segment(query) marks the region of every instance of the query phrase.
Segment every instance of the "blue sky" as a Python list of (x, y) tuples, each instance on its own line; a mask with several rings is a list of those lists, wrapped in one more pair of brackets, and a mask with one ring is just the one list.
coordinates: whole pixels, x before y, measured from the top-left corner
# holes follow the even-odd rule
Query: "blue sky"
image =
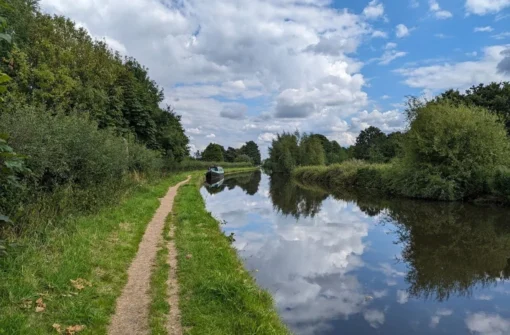
[(98, 39), (104, 40), (115, 50), (135, 58), (150, 68), (150, 74), (164, 90), (167, 104), (171, 104), (181, 116), (193, 149), (203, 149), (210, 142), (236, 147), (251, 139), (261, 145), (263, 157), (277, 132), (298, 130), (323, 134), (345, 146), (353, 144), (359, 132), (372, 124), (389, 133), (405, 127), (402, 105), (406, 95), (431, 97), (449, 88), (465, 89), (475, 84), (510, 80), (510, 0), (232, 0), (102, 0), (40, 0), (41, 9), (49, 13), (68, 16)]

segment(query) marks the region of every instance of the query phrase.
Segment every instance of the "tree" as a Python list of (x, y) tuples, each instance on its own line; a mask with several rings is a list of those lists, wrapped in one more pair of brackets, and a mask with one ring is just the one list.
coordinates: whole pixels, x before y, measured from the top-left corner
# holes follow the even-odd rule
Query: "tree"
[(210, 162), (222, 162), (224, 161), (223, 152), (223, 148), (220, 144), (210, 143), (203, 152), (202, 155), (202, 160)]
[(235, 158), (234, 162), (244, 162), (253, 163), (253, 162), (252, 158), (245, 154), (241, 154)]
[(301, 155), (300, 164), (303, 165), (325, 165), (326, 161), (325, 151), (323, 145), (323, 143), (319, 137), (305, 134), (301, 139), (300, 146)]
[(261, 163), (261, 155), (258, 146), (255, 142), (251, 141), (249, 141), (239, 149), (241, 154), (245, 154), (250, 157), (255, 165), (260, 165)]
[(225, 153), (225, 155), (224, 157), (226, 162), (234, 162), (236, 158), (238, 155), (238, 150), (232, 147), (228, 147), (228, 148)]
[(356, 140), (354, 151), (354, 157), (358, 159), (370, 161), (375, 162), (381, 162), (385, 160), (384, 156), (382, 152), (382, 147), (385, 143), (387, 139), (386, 135), (378, 128), (372, 126), (362, 131), (361, 131)]
[(293, 134), (284, 132), (283, 134), (278, 134), (276, 139), (273, 140), (271, 145), (269, 148), (269, 155), (267, 167), (273, 172), (280, 173), (290, 173), (299, 164), (300, 152), (298, 142), (298, 133)]

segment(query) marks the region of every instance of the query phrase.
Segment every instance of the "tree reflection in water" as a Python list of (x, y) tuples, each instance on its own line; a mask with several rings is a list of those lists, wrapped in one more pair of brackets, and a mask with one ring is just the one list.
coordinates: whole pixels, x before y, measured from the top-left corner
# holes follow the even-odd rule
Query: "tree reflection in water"
[[(411, 296), (442, 301), (446, 300), (451, 296), (471, 296), (473, 287), (496, 284), (498, 280), (510, 279), (510, 209), (498, 207), (478, 206), (470, 204), (432, 202), (385, 198), (364, 190), (345, 190), (332, 194), (337, 199), (355, 203), (363, 212), (370, 216), (381, 215), (381, 224), (390, 223), (396, 227), (397, 243), (403, 246), (401, 260), (407, 264), (409, 269), (406, 275), (406, 280), (409, 285), (408, 291)], [(280, 207), (285, 198), (285, 210), (297, 217), (310, 214), (310, 208), (299, 204), (313, 204), (313, 214), (317, 213), (323, 200), (328, 197), (325, 192), (320, 196), (316, 189), (306, 191), (302, 188), (293, 195), (281, 194), (293, 187), (298, 187), (295, 183), (294, 186), (280, 185), (274, 191), (279, 197), (272, 197), (276, 207)]]
[(285, 215), (290, 215), (298, 219), (302, 216), (306, 217), (310, 216), (313, 217), (320, 212), (321, 206), (323, 201), (329, 197), (328, 193), (319, 189), (317, 190), (304, 188), (300, 187), (295, 183), (291, 181), (289, 176), (283, 175), (273, 175), (270, 179), (270, 197), (272, 201), (274, 209)]

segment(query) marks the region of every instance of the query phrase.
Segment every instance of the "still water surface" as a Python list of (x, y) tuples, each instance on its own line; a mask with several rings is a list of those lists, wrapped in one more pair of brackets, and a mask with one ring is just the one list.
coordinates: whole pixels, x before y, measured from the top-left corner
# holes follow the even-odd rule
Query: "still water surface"
[(322, 191), (303, 189), (283, 177), (272, 177), (258, 172), (226, 177), (220, 188), (201, 188), (208, 210), (225, 223), (222, 227), (226, 235), (234, 234), (236, 247), (248, 270), (252, 271), (258, 283), (272, 294), (282, 319), (297, 334), (473, 334), (496, 335), (510, 334), (510, 209), (419, 201), (386, 199), (361, 193), (328, 194)]

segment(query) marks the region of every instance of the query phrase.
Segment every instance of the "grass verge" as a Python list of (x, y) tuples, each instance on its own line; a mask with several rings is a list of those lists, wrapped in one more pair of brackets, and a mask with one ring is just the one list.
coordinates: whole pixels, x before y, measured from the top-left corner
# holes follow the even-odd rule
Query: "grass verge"
[(254, 279), (244, 268), (235, 250), (219, 227), (219, 222), (206, 211), (204, 201), (199, 191), (202, 180), (202, 176), (194, 175), (191, 182), (181, 187), (174, 205), (175, 221), (177, 225), (175, 240), (178, 252), (178, 278), (180, 286), (180, 305), (183, 328), (187, 334), (289, 334), (288, 329), (284, 326), (275, 310), (270, 294), (258, 287)]
[(136, 252), (147, 225), (159, 205), (159, 200), (171, 185), (185, 179), (186, 173), (179, 173), (163, 180), (139, 186), (123, 199), (119, 205), (106, 207), (94, 215), (75, 217), (70, 217), (61, 224), (42, 232), (40, 238), (30, 236), (16, 241), (19, 246), (5, 257), (0, 258), (0, 334), (56, 334), (53, 324), (58, 324), (63, 329), (75, 325), (83, 325), (87, 327), (79, 334), (105, 334), (110, 318), (114, 311), (116, 300), (127, 280), (127, 269)]

